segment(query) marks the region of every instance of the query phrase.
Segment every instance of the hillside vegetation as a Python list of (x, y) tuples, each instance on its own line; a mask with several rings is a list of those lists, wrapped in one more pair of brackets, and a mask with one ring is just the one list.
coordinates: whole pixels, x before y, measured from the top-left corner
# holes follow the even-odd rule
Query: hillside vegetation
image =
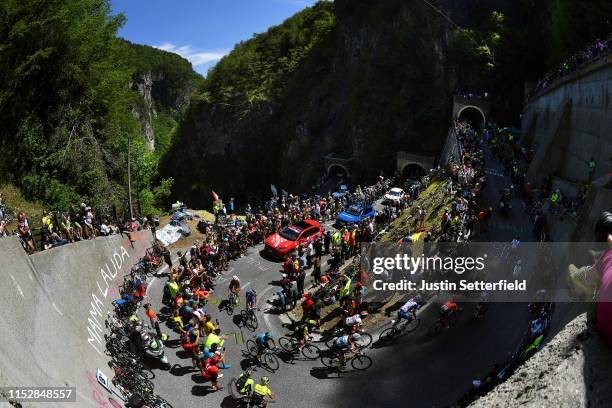
[[(224, 196), (237, 195), (243, 201), (254, 195), (267, 196), (270, 183), (292, 190), (308, 190), (324, 171), (323, 157), (330, 153), (353, 158), (351, 176), (354, 183), (366, 182), (382, 172), (395, 172), (395, 155), (398, 150), (433, 156), (438, 155), (450, 121), (452, 96), (458, 89), (490, 93), (491, 115), (502, 123), (514, 124), (523, 107), (525, 81), (537, 80), (553, 62), (570, 54), (598, 33), (609, 31), (610, 5), (600, 0), (593, 0), (604, 14), (593, 13), (596, 7), (572, 0), (516, 1), (445, 0), (433, 3), (416, 0), (338, 0), (319, 2), (287, 19), (283, 23), (240, 43), (210, 71), (178, 131), (175, 143), (162, 163), (162, 175), (175, 177), (174, 197), (199, 206), (208, 205), (211, 189)], [(581, 33), (574, 28), (589, 26)]]
[(143, 123), (134, 116), (133, 111), (146, 104), (141, 95), (129, 86), (137, 77), (147, 71), (155, 71), (166, 78), (154, 100), (160, 112), (159, 119), (154, 125), (158, 129), (162, 147), (171, 145), (170, 139), (184, 106), (171, 107), (177, 93), (190, 93), (198, 78), (187, 61), (174, 54), (130, 44), (117, 38), (116, 31), (124, 22), (123, 15), (111, 16), (109, 0), (5, 0), (0, 5), (0, 115), (2, 119), (0, 130), (0, 182), (10, 182), (22, 189), (26, 197), (39, 200), (52, 208), (66, 209), (70, 205), (86, 201), (99, 211), (108, 212), (113, 205), (122, 213), (126, 201), (127, 140), (132, 140), (135, 197), (143, 196), (143, 207), (155, 207), (169, 192), (170, 178), (154, 184), (160, 152), (148, 152), (143, 137)]

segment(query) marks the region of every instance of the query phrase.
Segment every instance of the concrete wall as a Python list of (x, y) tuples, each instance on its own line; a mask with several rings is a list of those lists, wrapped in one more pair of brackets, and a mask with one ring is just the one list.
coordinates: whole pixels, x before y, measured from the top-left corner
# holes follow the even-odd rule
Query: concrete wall
[(450, 126), (447, 136), (446, 141), (439, 158), (439, 164), (443, 167), (447, 165), (452, 161), (456, 162), (460, 162), (460, 149), (457, 138), (454, 131), (454, 126)]
[(531, 101), (527, 106), (522, 118), (522, 129), (526, 139), (533, 144), (535, 151), (534, 159), (528, 175), (531, 180), (539, 181), (546, 175), (556, 175), (570, 181), (583, 183), (588, 181), (588, 162), (591, 157), (595, 158), (598, 167), (593, 178), (600, 177), (611, 170), (610, 161), (612, 154), (612, 55), (605, 60), (599, 61), (595, 67), (587, 67), (575, 74), (568, 80), (559, 84)]
[(16, 237), (0, 239), (0, 274), (2, 281), (0, 288), (0, 330), (2, 334), (0, 344), (0, 386), (75, 386), (77, 390), (77, 404), (45, 404), (45, 406), (111, 407), (107, 397), (111, 395), (96, 383), (95, 376), (97, 368), (102, 369), (108, 377), (112, 377), (104, 353), (105, 316), (111, 308), (111, 302), (118, 297), (117, 283), (122, 282), (123, 277), (144, 253), (152, 240), (150, 231), (133, 234), (133, 247), (126, 237), (118, 236), (99, 238), (72, 244), (27, 256)]

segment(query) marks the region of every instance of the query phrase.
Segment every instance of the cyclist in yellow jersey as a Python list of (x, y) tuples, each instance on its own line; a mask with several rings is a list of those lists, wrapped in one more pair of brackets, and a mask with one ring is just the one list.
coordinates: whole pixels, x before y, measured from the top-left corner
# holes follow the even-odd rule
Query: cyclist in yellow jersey
[(268, 377), (261, 377), (260, 383), (254, 385), (253, 392), (249, 406), (254, 407), (261, 407), (265, 408), (267, 406), (267, 402), (265, 398), (268, 397), (273, 400), (276, 398), (269, 386), (269, 381)]

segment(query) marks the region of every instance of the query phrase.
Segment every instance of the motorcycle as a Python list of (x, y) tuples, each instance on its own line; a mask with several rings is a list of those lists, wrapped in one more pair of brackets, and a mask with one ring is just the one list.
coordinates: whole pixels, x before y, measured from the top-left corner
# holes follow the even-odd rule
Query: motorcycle
[(136, 345), (142, 357), (148, 360), (157, 362), (163, 370), (170, 370), (171, 366), (168, 359), (165, 355), (163, 342), (152, 334), (142, 329), (140, 332), (139, 338)]

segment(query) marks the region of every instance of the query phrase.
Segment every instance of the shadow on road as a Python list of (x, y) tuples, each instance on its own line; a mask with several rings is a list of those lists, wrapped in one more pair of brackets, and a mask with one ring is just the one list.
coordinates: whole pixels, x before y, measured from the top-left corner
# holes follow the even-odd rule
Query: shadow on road
[(192, 395), (197, 396), (205, 396), (209, 394), (213, 393), (216, 391), (209, 385), (194, 385), (191, 390)]
[(264, 249), (262, 249), (259, 253), (260, 256), (267, 261), (276, 263), (280, 263), (281, 261), (281, 260), (276, 258), (269, 253)]
[(177, 376), (183, 376), (190, 373), (199, 371), (199, 369), (195, 368), (192, 366), (182, 366), (178, 364), (175, 364), (169, 371), (172, 375)]
[(312, 376), (318, 379), (323, 379), (342, 378), (341, 374), (338, 370), (334, 368), (322, 367), (313, 367), (310, 371), (311, 376)]
[(229, 395), (225, 397), (221, 403), (220, 407), (223, 408), (238, 408), (244, 406), (244, 404), (239, 401), (237, 401), (231, 396)]

